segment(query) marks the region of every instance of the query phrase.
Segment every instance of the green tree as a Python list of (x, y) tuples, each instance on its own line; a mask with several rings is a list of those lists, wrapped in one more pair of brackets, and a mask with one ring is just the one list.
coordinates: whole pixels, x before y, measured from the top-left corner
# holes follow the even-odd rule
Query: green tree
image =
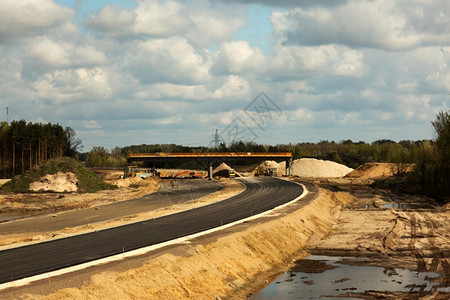
[(440, 190), (443, 195), (446, 196), (450, 195), (450, 111), (446, 112), (440, 111), (436, 116), (436, 120), (432, 122), (436, 135), (436, 143), (438, 155), (439, 163), (436, 172), (439, 178), (437, 186), (438, 190)]
[(75, 130), (70, 127), (66, 127), (65, 132), (67, 138), (67, 142), (64, 155), (75, 158), (78, 152), (82, 150), (85, 147), (83, 147), (81, 139), (77, 138)]

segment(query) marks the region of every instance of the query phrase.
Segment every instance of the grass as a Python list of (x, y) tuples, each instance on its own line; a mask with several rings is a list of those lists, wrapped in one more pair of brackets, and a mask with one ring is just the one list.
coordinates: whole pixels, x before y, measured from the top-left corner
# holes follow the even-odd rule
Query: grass
[(47, 174), (56, 174), (57, 172), (61, 172), (65, 173), (70, 172), (74, 173), (79, 181), (78, 186), (78, 191), (83, 193), (86, 192), (90, 193), (102, 190), (113, 189), (116, 187), (106, 183), (90, 170), (86, 168), (78, 161), (69, 157), (63, 157), (61, 158), (52, 159), (35, 168), (29, 170), (24, 173), (14, 177), (12, 180), (0, 187), (0, 191), (5, 192), (19, 192), (23, 193), (29, 191), (29, 187), (32, 182), (38, 181)]

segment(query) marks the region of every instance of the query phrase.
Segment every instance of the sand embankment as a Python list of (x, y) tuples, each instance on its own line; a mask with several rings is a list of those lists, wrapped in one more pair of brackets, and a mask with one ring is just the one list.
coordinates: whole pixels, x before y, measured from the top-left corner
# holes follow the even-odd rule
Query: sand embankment
[(210, 236), (198, 238), (187, 244), (180, 245), (151, 258), (138, 267), (119, 272), (105, 271), (91, 276), (89, 281), (78, 288), (65, 288), (54, 291), (49, 296), (25, 295), (28, 299), (72, 299), (76, 298), (103, 299), (208, 299), (243, 298), (253, 287), (264, 284), (268, 276), (284, 270), (291, 265), (293, 258), (300, 258), (306, 254), (304, 248), (310, 237), (321, 238), (329, 233), (339, 214), (340, 206), (352, 200), (350, 197), (337, 197), (329, 191), (320, 189), (315, 196), (311, 196), (307, 203), (299, 202), (279, 210), (268, 216), (224, 230)]

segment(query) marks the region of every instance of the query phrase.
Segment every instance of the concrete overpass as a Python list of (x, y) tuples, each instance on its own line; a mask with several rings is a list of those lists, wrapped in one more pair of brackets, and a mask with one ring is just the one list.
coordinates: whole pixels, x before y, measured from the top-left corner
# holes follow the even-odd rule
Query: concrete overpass
[(209, 177), (212, 178), (212, 166), (214, 162), (222, 163), (244, 161), (259, 162), (263, 162), (267, 160), (273, 160), (277, 162), (284, 161), (286, 162), (286, 174), (291, 175), (292, 153), (287, 152), (275, 153), (242, 152), (216, 152), (194, 153), (160, 153), (131, 153), (128, 157), (128, 165), (135, 161), (150, 162), (175, 162), (196, 161), (208, 163), (208, 169)]

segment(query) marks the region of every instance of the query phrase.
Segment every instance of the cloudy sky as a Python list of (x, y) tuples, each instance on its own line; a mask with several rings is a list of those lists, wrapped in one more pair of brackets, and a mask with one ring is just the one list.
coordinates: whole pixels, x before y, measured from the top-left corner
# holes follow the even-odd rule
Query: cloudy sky
[(236, 138), (267, 144), (350, 140), (371, 142), (378, 139), (402, 140), (432, 138), (433, 132), (430, 124), (439, 110), (448, 110), (450, 101), (450, 2), (443, 0), (327, 0), (274, 1), (268, 0), (239, 1), (201, 0), (197, 1), (117, 0), (0, 0), (0, 91), (1, 119), (6, 121), (6, 107), (10, 108), (8, 121), (22, 119), (32, 122), (50, 122), (72, 127), (88, 151), (94, 146), (112, 147), (146, 143), (174, 143), (186, 145), (209, 145), (216, 128), (224, 142), (229, 142)]

